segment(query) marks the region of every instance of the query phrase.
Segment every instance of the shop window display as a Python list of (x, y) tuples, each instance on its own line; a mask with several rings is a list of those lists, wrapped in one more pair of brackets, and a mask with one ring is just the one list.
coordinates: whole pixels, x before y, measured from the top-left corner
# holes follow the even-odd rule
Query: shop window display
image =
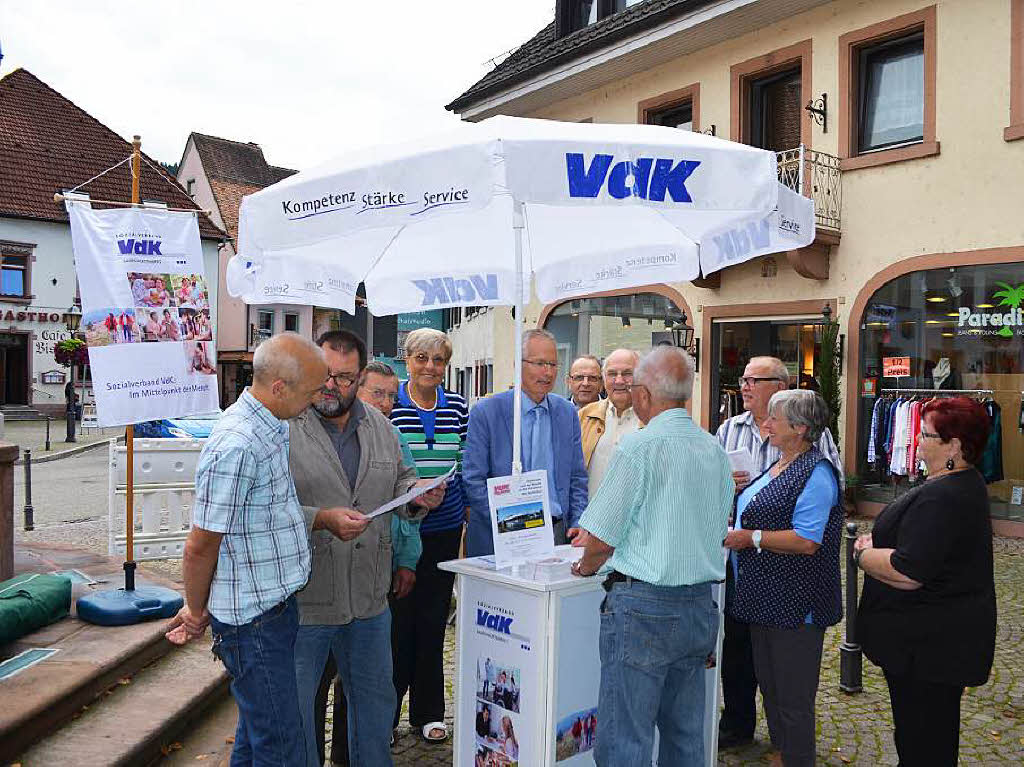
[(1024, 520), (1024, 320), (1024, 263), (957, 267), (910, 273), (890, 281), (870, 298), (861, 321), (861, 359), (858, 419), (858, 472), (861, 482), (861, 499), (886, 503), (925, 479), (914, 454), (920, 406), (933, 397), (967, 395), (983, 402), (994, 429), (979, 466), (989, 486), (993, 517)]

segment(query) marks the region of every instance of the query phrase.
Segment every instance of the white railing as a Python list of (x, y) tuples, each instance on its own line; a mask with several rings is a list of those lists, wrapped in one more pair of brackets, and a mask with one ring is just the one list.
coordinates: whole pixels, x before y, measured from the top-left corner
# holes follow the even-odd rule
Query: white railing
[[(136, 560), (174, 559), (182, 557), (186, 538), (191, 526), (195, 472), (204, 439), (134, 439), (134, 486), (133, 490), (134, 554)], [(123, 556), (126, 550), (126, 487), (127, 447), (112, 440), (109, 449), (108, 512), (108, 553), (112, 556)]]
[(816, 226), (821, 229), (830, 230), (837, 233), (841, 231), (842, 190), (840, 161), (838, 157), (817, 151), (808, 149), (802, 145), (796, 148), (777, 153), (777, 160), (779, 181), (791, 189), (811, 198), (815, 205)]

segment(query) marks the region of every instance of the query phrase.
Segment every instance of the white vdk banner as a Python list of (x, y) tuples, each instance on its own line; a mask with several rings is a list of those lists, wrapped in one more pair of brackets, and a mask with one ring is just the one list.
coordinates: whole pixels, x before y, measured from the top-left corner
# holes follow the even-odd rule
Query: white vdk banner
[(94, 210), (85, 205), (68, 203), (72, 239), (83, 309), (81, 329), (87, 341), (99, 426), (115, 426), (214, 411), (219, 407), (209, 286), (206, 279), (196, 215), (141, 208)]

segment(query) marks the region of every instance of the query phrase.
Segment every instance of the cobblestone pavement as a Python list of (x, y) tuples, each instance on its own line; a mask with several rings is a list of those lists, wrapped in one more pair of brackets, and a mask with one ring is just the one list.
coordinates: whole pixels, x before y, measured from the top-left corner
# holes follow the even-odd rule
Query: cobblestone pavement
[[(995, 573), (999, 612), (995, 665), (988, 685), (967, 690), (962, 703), (961, 765), (1024, 765), (1024, 540), (996, 538)], [(818, 759), (820, 765), (895, 765), (897, 761), (892, 740), (892, 721), (886, 684), (880, 670), (865, 659), (863, 666), (864, 692), (850, 696), (839, 691), (839, 646), (843, 639), (842, 624), (827, 632), (817, 707)], [(394, 754), (396, 766), (452, 765), (452, 741), (442, 745), (427, 744), (403, 722)], [(754, 746), (720, 753), (719, 765), (731, 767), (765, 766), (770, 756), (766, 727), (762, 716), (759, 721)], [(445, 649), (446, 679), (454, 678), (455, 635), (450, 628)], [(454, 696), (449, 682), (447, 720), (451, 728)]]
[[(961, 763), (967, 765), (1024, 765), (1024, 547), (1024, 540), (995, 538), (995, 569), (999, 615), (995, 665), (989, 684), (966, 692), (962, 706)], [(838, 690), (840, 625), (827, 632), (818, 702), (818, 757), (821, 765), (896, 765), (891, 736), (891, 713), (884, 679), (877, 668), (864, 661), (864, 693), (848, 696)], [(22, 472), (16, 472), (16, 541), (50, 542), (76, 545), (106, 553), (106, 453), (102, 449), (64, 460), (42, 464), (33, 473), (37, 530), (28, 534), (21, 530)], [(452, 743), (428, 744), (403, 721), (394, 753), (396, 765), (452, 765)], [(767, 761), (767, 735), (762, 717), (756, 736), (760, 744), (720, 754), (719, 764), (730, 767), (763, 766)], [(455, 638), (454, 630), (449, 630), (445, 652), (447, 691), (447, 723), (453, 727)], [(141, 563), (140, 573), (150, 571), (172, 579), (180, 579), (180, 561)]]

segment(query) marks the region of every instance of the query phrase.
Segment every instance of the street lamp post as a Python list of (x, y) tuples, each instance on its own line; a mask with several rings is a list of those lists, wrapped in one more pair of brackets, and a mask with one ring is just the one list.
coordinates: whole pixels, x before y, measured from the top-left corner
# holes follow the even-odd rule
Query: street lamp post
[[(72, 359), (70, 375), (70, 395), (67, 399), (66, 410), (67, 427), (66, 442), (71, 443), (77, 442), (75, 432), (76, 410), (75, 401), (76, 397), (75, 386), (75, 373), (76, 365)], [(81, 309), (76, 305), (72, 305), (65, 313), (66, 325), (71, 337), (74, 338), (79, 328), (81, 319)]]

